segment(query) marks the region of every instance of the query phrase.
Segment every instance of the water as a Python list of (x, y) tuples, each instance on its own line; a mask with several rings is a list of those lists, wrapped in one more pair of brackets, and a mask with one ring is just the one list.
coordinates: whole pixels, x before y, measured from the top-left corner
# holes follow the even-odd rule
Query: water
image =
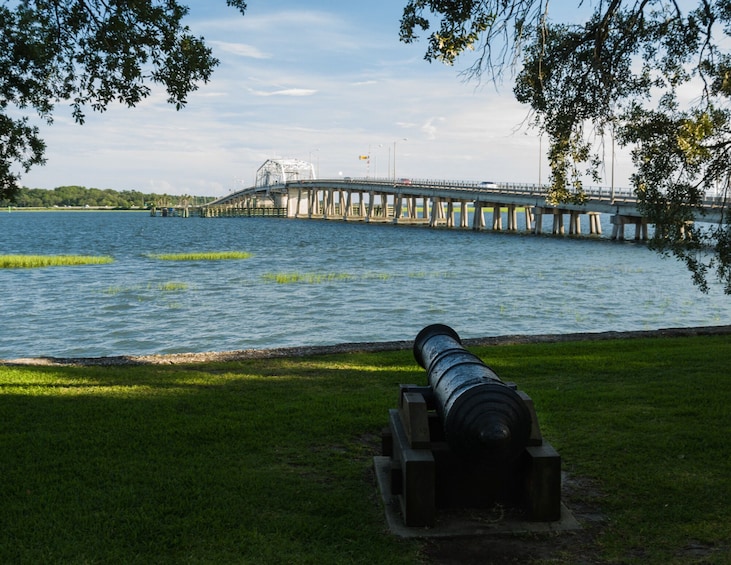
[[(673, 259), (664, 259), (639, 244), (594, 239), (525, 235), (269, 218), (152, 218), (143, 213), (79, 212), (0, 213), (0, 254), (74, 254), (114, 256), (112, 264), (36, 269), (0, 270), (2, 321), (0, 327), (0, 358), (39, 356), (96, 356), (217, 351), (412, 339), (424, 325), (437, 322), (451, 325), (463, 338), (500, 335), (637, 330), (731, 324), (731, 300), (715, 288), (706, 296), (694, 288), (684, 267)], [(205, 262), (170, 262), (149, 258), (150, 253), (244, 250), (255, 255), (247, 260)], [(300, 274), (305, 281), (278, 283), (271, 279), (281, 274)]]

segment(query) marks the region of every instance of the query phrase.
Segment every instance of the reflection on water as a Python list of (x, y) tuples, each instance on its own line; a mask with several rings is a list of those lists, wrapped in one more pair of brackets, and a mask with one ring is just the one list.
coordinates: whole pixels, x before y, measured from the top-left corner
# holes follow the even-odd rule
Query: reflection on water
[[(0, 359), (33, 356), (88, 356), (215, 351), (371, 341), (410, 340), (427, 323), (449, 323), (463, 338), (498, 335), (646, 329), (731, 324), (731, 301), (716, 288), (707, 296), (694, 289), (683, 265), (648, 251), (644, 245), (583, 238), (578, 239), (352, 223), (261, 218), (152, 218), (143, 213), (82, 212), (14, 213), (0, 213), (0, 254), (89, 254), (114, 256), (114, 264), (0, 271), (0, 295), (3, 299), (0, 332)], [(149, 254), (233, 250), (252, 252), (252, 259), (208, 262), (175, 262), (149, 258)]]

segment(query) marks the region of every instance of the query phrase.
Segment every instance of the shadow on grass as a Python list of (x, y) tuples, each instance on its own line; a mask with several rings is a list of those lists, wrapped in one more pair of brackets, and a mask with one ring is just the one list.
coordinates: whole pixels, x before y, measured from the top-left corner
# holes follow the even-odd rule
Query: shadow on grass
[[(425, 384), (425, 376), (406, 347), (395, 351), (334, 353), (323, 356), (257, 358), (172, 365), (148, 362), (119, 366), (0, 366), (0, 500), (0, 562), (261, 563), (413, 563), (425, 557), (418, 542), (404, 542), (387, 535), (372, 475), (371, 458), (378, 450), (378, 436), (396, 402), (398, 383)], [(723, 335), (712, 336), (556, 342), (495, 347), (490, 344), (469, 346), (506, 381), (514, 381), (534, 399), (544, 434), (562, 456), (565, 467), (575, 477), (585, 477), (603, 494), (601, 511), (607, 518), (595, 551), (608, 563), (727, 563), (731, 541), (731, 462), (728, 457), (728, 431), (731, 427), (730, 341)], [(446, 548), (455, 555), (458, 544)], [(554, 552), (547, 561), (562, 558)]]
[(415, 558), (416, 544), (400, 542), (383, 533), (383, 519), (371, 474), (371, 462), (385, 415), (397, 392), (393, 377), (377, 366), (364, 376), (362, 364), (295, 363), (282, 359), (263, 370), (257, 363), (196, 366), (76, 367), (16, 367), (0, 369), (1, 460), (0, 562), (129, 562), (150, 563), (307, 562), (330, 563), (357, 562), (410, 563)]

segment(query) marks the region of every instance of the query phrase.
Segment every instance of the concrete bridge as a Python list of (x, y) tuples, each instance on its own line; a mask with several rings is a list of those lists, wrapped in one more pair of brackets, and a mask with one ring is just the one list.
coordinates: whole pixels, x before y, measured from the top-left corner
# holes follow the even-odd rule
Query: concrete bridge
[[(206, 217), (227, 216), (260, 216), (273, 215), (294, 218), (373, 222), (387, 222), (395, 224), (424, 224), (429, 226), (481, 230), (491, 226), (492, 230), (524, 231), (539, 234), (548, 229), (546, 218), (550, 218), (551, 233), (558, 235), (566, 233), (566, 222), (569, 235), (580, 235), (583, 215), (588, 217), (589, 234), (602, 234), (600, 215), (609, 213), (612, 226), (612, 239), (625, 239), (625, 226), (635, 226), (634, 240), (648, 239), (648, 224), (637, 209), (637, 199), (632, 190), (601, 187), (585, 187), (586, 199), (583, 204), (567, 204), (553, 205), (547, 202), (547, 187), (535, 184), (454, 181), (428, 179), (358, 178), (316, 179), (311, 163), (295, 160), (269, 160), (257, 171), (256, 185), (233, 192), (202, 207), (200, 213)], [(709, 198), (704, 204), (705, 215), (698, 220), (713, 222), (720, 220), (724, 202), (719, 198)]]

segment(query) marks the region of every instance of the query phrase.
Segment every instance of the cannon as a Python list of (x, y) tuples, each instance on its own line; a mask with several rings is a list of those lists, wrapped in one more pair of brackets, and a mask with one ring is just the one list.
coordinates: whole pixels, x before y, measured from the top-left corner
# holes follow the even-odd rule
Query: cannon
[(428, 379), (442, 423), (447, 442), (454, 451), (468, 458), (481, 459), (489, 463), (497, 463), (517, 457), (527, 445), (531, 433), (532, 421), (531, 414), (524, 399), (512, 388), (507, 385), (486, 365), (477, 357), (462, 347), (459, 335), (450, 327), (439, 323), (425, 327), (415, 338), (413, 350), (417, 363), (426, 370)]
[(382, 455), (375, 464), (387, 469), (381, 489), (398, 502), (405, 526), (434, 526), (437, 512), (445, 509), (483, 509), (497, 506), (511, 508), (526, 521), (547, 522), (561, 520), (561, 459), (557, 452), (543, 439), (531, 398), (513, 383), (505, 382), (478, 357), (465, 349), (457, 332), (444, 324), (433, 324), (422, 329), (414, 339), (413, 352), (416, 362), (426, 371), (428, 385), (402, 384), (399, 388), (398, 408), (389, 410), (389, 425), (382, 435)]

